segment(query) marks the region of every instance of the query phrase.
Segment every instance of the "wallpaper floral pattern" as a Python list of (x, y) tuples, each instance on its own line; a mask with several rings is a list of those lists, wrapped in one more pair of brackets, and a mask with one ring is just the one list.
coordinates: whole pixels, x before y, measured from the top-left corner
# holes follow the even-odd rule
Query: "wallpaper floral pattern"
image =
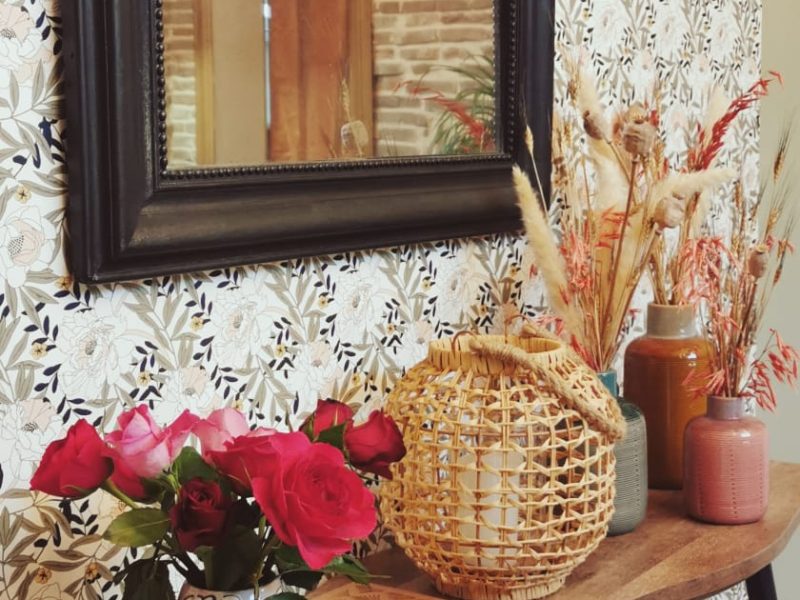
[[(120, 592), (110, 581), (123, 553), (99, 539), (99, 533), (120, 507), (110, 499), (64, 503), (26, 491), (27, 482), (46, 444), (62, 435), (66, 427), (82, 416), (106, 430), (124, 408), (147, 402), (161, 420), (169, 420), (185, 406), (201, 415), (226, 404), (242, 408), (254, 424), (297, 422), (319, 397), (334, 396), (364, 407), (376, 405), (404, 369), (424, 357), (428, 340), (462, 330), (501, 331), (506, 318), (520, 310), (532, 316), (544, 310), (543, 292), (522, 237), (514, 234), (395, 248), (103, 286), (80, 286), (71, 279), (64, 259), (66, 186), (64, 161), (66, 129), (60, 102), (61, 25), (57, 0), (6, 0), (0, 4), (0, 477), (0, 600), (120, 599)], [(761, 0), (558, 0), (556, 102), (563, 105), (566, 96), (562, 55), (581, 57), (595, 68), (609, 104), (653, 96), (658, 85), (665, 105), (669, 148), (674, 157), (686, 150), (685, 136), (715, 80), (732, 94), (749, 85), (759, 73)], [(756, 114), (731, 134), (732, 159), (753, 182), (757, 167)], [(743, 596), (738, 588), (726, 594), (732, 599)]]

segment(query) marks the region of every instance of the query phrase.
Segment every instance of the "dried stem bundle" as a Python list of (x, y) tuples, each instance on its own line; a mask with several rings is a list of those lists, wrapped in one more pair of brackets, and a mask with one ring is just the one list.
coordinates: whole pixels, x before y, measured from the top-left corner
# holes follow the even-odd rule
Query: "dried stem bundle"
[(733, 179), (735, 175), (733, 171), (714, 167), (720, 152), (724, 146), (724, 138), (732, 124), (739, 115), (767, 94), (770, 84), (781, 79), (779, 73), (772, 73), (772, 77), (759, 80), (743, 94), (732, 101), (723, 112), (719, 110), (721, 94), (717, 92), (712, 96), (705, 125), (698, 124), (696, 142), (689, 150), (686, 162), (679, 174), (666, 178), (664, 187), (659, 193), (662, 197), (679, 199), (684, 208), (683, 212), (676, 220), (677, 240), (670, 245), (663, 237), (657, 241), (649, 267), (655, 303), (679, 305), (689, 303), (690, 299), (685, 292), (692, 286), (693, 271), (687, 269), (688, 263), (683, 259), (703, 234), (702, 228), (709, 209), (710, 199), (706, 190), (712, 189)]
[(592, 78), (572, 64), (569, 95), (581, 116), (588, 152), (575, 148), (572, 135), (573, 123), (556, 119), (553, 132), (554, 196), (559, 199), (559, 237), (555, 240), (539, 201), (526, 175), (518, 168), (514, 174), (517, 192), (531, 246), (548, 293), (551, 310), (559, 319), (573, 347), (597, 372), (609, 369), (622, 341), (624, 330), (631, 316), (631, 302), (642, 276), (651, 264), (664, 230), (684, 221), (685, 202), (676, 196), (702, 193), (733, 177), (727, 170), (707, 168), (694, 173), (672, 173), (664, 157), (664, 148), (659, 133), (660, 111), (637, 103), (616, 114), (610, 123), (607, 119)]
[(754, 397), (762, 408), (773, 410), (776, 404), (776, 396), (771, 379), (794, 385), (797, 380), (799, 355), (796, 350), (784, 342), (779, 333), (773, 329), (762, 352), (753, 359), (753, 352), (766, 307), (773, 291), (781, 279), (786, 257), (793, 249), (790, 239), (798, 217), (798, 203), (792, 201), (791, 190), (784, 172), (784, 165), (789, 146), (789, 131), (787, 127), (772, 165), (771, 176), (763, 183), (757, 199), (751, 203), (746, 202), (741, 184), (737, 182), (731, 214), (732, 233), (729, 240), (707, 236), (692, 241), (685, 247), (681, 260), (684, 269), (698, 273), (684, 291), (688, 301), (701, 303), (707, 325), (706, 334), (712, 349), (713, 372), (710, 376), (692, 384), (713, 395)]

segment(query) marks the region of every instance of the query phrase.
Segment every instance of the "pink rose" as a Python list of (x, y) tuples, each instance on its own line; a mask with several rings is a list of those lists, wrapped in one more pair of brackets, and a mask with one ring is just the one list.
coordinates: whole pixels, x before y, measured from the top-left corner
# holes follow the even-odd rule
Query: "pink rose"
[(207, 457), (211, 452), (224, 450), (225, 443), (235, 438), (249, 433), (250, 429), (244, 416), (241, 412), (231, 408), (225, 408), (213, 411), (206, 419), (199, 420), (193, 428), (193, 432), (201, 441), (203, 457)]
[(353, 411), (345, 404), (332, 399), (318, 400), (316, 410), (308, 419), (313, 419), (313, 437), (317, 438), (321, 432), (336, 426), (350, 421), (353, 417)]
[(321, 569), (334, 558), (349, 551), (353, 540), (367, 537), (376, 526), (377, 517), (374, 498), (358, 476), (346, 467), (343, 454), (333, 446), (323, 443), (312, 443), (304, 433), (276, 433), (269, 439), (277, 455), (269, 467), (252, 479), (252, 488), (256, 501), (279, 538), (285, 543), (296, 547), (311, 569)]
[(155, 477), (172, 464), (199, 418), (186, 410), (170, 425), (163, 429), (152, 419), (147, 405), (140, 405), (120, 415), (117, 421), (118, 429), (107, 435), (105, 439), (117, 452), (133, 472), (140, 477), (149, 478)]

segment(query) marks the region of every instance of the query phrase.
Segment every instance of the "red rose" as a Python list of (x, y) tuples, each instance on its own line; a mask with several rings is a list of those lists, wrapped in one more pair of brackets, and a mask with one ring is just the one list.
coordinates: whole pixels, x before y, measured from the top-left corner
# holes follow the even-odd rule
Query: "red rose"
[(69, 429), (65, 438), (53, 442), (47, 447), (39, 465), (30, 482), (31, 489), (66, 498), (78, 498), (89, 494), (102, 485), (112, 473), (113, 465), (108, 453), (108, 448), (91, 425), (82, 418)]
[(236, 437), (224, 443), (224, 450), (220, 451), (212, 450), (207, 453), (207, 459), (231, 481), (235, 490), (241, 495), (249, 495), (251, 490), (251, 479), (263, 470), (268, 469), (275, 454), (271, 441), (275, 433), (273, 430), (263, 429), (258, 429), (246, 435)]
[(232, 502), (230, 496), (226, 495), (217, 483), (198, 479), (192, 479), (180, 488), (176, 504), (170, 509), (170, 520), (181, 547), (187, 551), (192, 551), (200, 546), (214, 546), (220, 543), (224, 535), (226, 521)]
[(317, 438), (321, 432), (333, 427), (352, 420), (353, 416), (353, 411), (345, 404), (335, 400), (329, 399), (325, 400), (318, 400), (316, 410), (311, 416), (313, 420), (313, 437)]
[(361, 425), (349, 428), (345, 433), (345, 446), (351, 463), (359, 469), (382, 476), (388, 479), (393, 479), (389, 468), (390, 464), (400, 461), (406, 455), (406, 449), (404, 445), (402, 435), (393, 419), (384, 415), (382, 411), (375, 410), (371, 413), (367, 421)]
[(358, 476), (346, 467), (341, 451), (325, 443), (313, 443), (302, 433), (276, 433), (271, 440), (277, 455), (272, 467), (253, 479), (252, 486), (256, 501), (279, 538), (286, 544), (297, 547), (300, 554), (311, 569), (321, 569), (334, 558), (349, 551), (353, 540), (367, 537), (375, 529), (377, 517), (374, 498)]

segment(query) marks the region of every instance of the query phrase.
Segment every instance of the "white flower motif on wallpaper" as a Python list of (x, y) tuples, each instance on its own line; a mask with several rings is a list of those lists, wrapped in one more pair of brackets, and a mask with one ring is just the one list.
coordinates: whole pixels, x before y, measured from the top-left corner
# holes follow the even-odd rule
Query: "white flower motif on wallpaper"
[[(284, 427), (286, 417), (296, 425), (321, 396), (335, 395), (364, 410), (377, 406), (398, 375), (425, 356), (429, 340), (465, 329), (502, 332), (517, 309), (532, 316), (544, 310), (544, 291), (522, 238), (513, 234), (297, 260), (276, 264), (160, 278), (134, 283), (94, 286), (75, 285), (65, 270), (62, 220), (65, 206), (64, 125), (57, 93), (61, 22), (55, 1), (15, 0), (0, 3), (0, 101), (0, 197), (0, 489), (14, 535), (0, 555), (0, 588), (15, 600), (121, 597), (109, 577), (86, 578), (88, 565), (95, 560), (115, 573), (123, 553), (94, 538), (121, 507), (112, 499), (62, 503), (24, 492), (30, 471), (45, 445), (81, 416), (107, 430), (125, 406), (148, 402), (160, 422), (167, 422), (186, 407), (202, 415), (219, 406), (240, 406), (253, 424)], [(698, 116), (715, 80), (732, 94), (748, 86), (759, 72), (759, 2), (755, 0), (556, 0), (557, 51), (581, 55), (598, 74), (605, 101), (612, 108), (633, 97), (645, 98), (657, 78), (667, 107), (669, 152), (682, 152), (684, 126)], [(735, 127), (729, 142), (736, 156), (746, 156), (744, 174), (754, 178), (757, 140)], [(563, 64), (556, 62), (556, 103), (566, 105)], [(642, 307), (648, 296), (642, 290), (635, 305)], [(743, 598), (742, 591), (732, 591), (727, 598)], [(11, 72), (19, 90), (15, 99)], [(717, 40), (720, 27), (730, 28)]]
[(9, 88), (12, 76), (20, 83), (25, 82), (34, 76), (35, 68), (39, 61), (48, 58), (44, 47), (42, 31), (35, 24), (29, 12), (22, 10), (16, 6), (1, 4), (0, 9), (0, 88)]
[(52, 583), (44, 586), (36, 592), (35, 591), (33, 596), (30, 596), (30, 600), (62, 600), (67, 597), (64, 596), (60, 585), (56, 583)]
[(400, 340), (400, 349), (398, 353), (398, 359), (401, 364), (407, 367), (412, 366), (421, 361), (427, 356), (429, 343), (436, 338), (435, 330), (433, 326), (430, 322), (423, 320), (418, 320), (406, 326), (406, 328)]
[(4, 466), (6, 479), (5, 487), (21, 487), (26, 488), (44, 449), (48, 444), (62, 435), (62, 423), (51, 403), (38, 399), (26, 399), (7, 405), (0, 405), (0, 419), (4, 425), (0, 429), (0, 463)]
[(436, 289), (439, 299), (437, 304), (439, 319), (454, 324), (461, 323), (466, 310), (474, 304), (481, 279), (477, 274), (479, 269), (474, 253), (470, 252), (468, 248), (459, 249), (456, 256), (440, 263), (435, 281)]
[(242, 281), (237, 288), (223, 291), (217, 295), (213, 313), (206, 333), (214, 338), (211, 344), (217, 362), (222, 366), (237, 369), (244, 368), (252, 357), (260, 352), (263, 347), (269, 344), (273, 333), (273, 322), (277, 317), (276, 311), (270, 308), (263, 275), (258, 275), (254, 278)]
[(19, 208), (5, 216), (0, 221), (0, 278), (4, 279), (10, 287), (19, 288), (25, 283), (27, 273), (32, 270), (41, 271), (48, 267), (54, 258), (55, 241), (57, 234), (56, 228), (50, 221), (43, 219), (40, 210), (35, 206)]
[(623, 47), (621, 43), (627, 30), (633, 26), (628, 5), (631, 4), (620, 0), (595, 0), (588, 12), (588, 18), (585, 24), (591, 31), (591, 49), (601, 54), (608, 54)]
[(170, 423), (174, 418), (174, 413), (176, 404), (183, 409), (187, 409), (201, 417), (207, 416), (214, 410), (222, 407), (224, 403), (211, 381), (207, 370), (201, 366), (192, 366), (180, 369), (169, 375), (166, 383), (161, 391), (162, 398), (154, 403), (153, 414), (156, 421), (160, 423)]
[(644, 50), (635, 54), (630, 62), (628, 73), (629, 80), (637, 82), (638, 100), (647, 100), (654, 97), (658, 78), (656, 67), (653, 56), (649, 50)]
[(322, 341), (315, 341), (302, 346), (294, 358), (294, 369), (289, 376), (287, 387), (297, 393), (301, 406), (311, 406), (317, 399), (332, 397), (334, 389), (338, 381), (342, 379), (344, 373), (329, 343)]
[(334, 300), (337, 310), (335, 323), (337, 336), (341, 341), (352, 344), (360, 344), (371, 341), (367, 337), (368, 332), (381, 322), (385, 309), (384, 303), (391, 298), (391, 290), (382, 285), (384, 277), (380, 270), (383, 262), (379, 254), (370, 254), (355, 270), (346, 272), (338, 281)]
[(741, 30), (737, 21), (736, 4), (732, 2), (720, 2), (719, 9), (710, 14), (708, 38), (712, 41), (708, 46), (708, 53), (711, 59), (720, 62), (727, 61), (733, 55), (736, 48), (737, 41), (741, 39)]
[(680, 3), (672, 2), (656, 2), (653, 16), (651, 33), (656, 40), (659, 55), (668, 60), (679, 58), (691, 37), (691, 29), (684, 8)]
[(110, 298), (97, 298), (92, 309), (74, 313), (64, 320), (56, 346), (65, 358), (59, 373), (61, 385), (66, 396), (71, 399), (80, 398), (91, 400), (98, 399), (104, 387), (111, 388), (122, 383), (122, 374), (129, 370), (135, 344), (128, 327), (127, 315), (123, 310), (124, 292), (116, 290)]

